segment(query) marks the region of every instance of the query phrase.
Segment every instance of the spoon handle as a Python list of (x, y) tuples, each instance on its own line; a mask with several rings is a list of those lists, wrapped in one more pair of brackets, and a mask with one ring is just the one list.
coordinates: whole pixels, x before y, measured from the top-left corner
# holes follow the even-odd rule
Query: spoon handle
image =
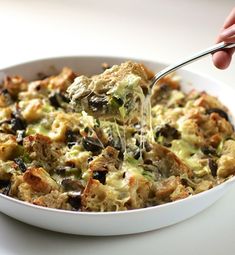
[(195, 61), (209, 54), (211, 54), (223, 49), (226, 49), (235, 47), (235, 43), (228, 43), (222, 42), (208, 48), (198, 52), (178, 62), (167, 67), (161, 71), (155, 74), (155, 75), (152, 79), (150, 86), (150, 90), (154, 86), (157, 81), (158, 81), (163, 77), (177, 70), (182, 67)]

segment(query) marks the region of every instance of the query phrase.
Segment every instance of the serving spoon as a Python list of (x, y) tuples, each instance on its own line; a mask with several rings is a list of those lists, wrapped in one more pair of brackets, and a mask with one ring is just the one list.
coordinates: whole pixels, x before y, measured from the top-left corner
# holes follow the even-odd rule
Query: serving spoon
[(156, 83), (157, 82), (162, 78), (167, 75), (177, 70), (182, 67), (195, 61), (203, 57), (221, 50), (235, 47), (235, 43), (230, 43), (222, 42), (200, 51), (174, 64), (170, 65), (159, 72), (155, 74), (151, 81), (150, 88), (150, 93)]

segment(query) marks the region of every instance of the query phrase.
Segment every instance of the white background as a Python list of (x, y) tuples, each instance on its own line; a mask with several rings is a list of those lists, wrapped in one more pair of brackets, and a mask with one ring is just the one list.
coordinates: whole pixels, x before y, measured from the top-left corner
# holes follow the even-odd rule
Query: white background
[[(144, 58), (171, 63), (213, 44), (226, 16), (235, 5), (235, 1), (229, 0), (155, 0), (136, 1), (80, 0), (47, 0), (36, 1), (24, 0), (0, 0), (0, 68), (32, 59), (62, 55), (111, 55)], [(0, 255), (57, 254), (123, 254), (192, 254), (211, 254), (215, 255), (224, 254), (229, 255), (235, 253), (235, 187), (233, 187), (222, 199), (202, 213), (186, 221), (164, 229), (143, 234), (117, 237), (89, 237), (73, 236), (55, 233), (35, 228), (16, 221), (0, 213)], [(210, 57), (188, 66), (188, 69), (202, 72), (225, 82), (230, 85), (235, 87), (235, 60), (227, 71), (217, 70), (212, 64)]]

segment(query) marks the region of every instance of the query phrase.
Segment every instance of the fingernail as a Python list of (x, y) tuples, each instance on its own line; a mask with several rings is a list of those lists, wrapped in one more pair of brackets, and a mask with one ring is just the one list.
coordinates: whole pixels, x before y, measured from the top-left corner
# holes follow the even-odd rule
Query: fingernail
[(221, 32), (220, 36), (226, 38), (224, 37), (229, 37), (233, 35), (233, 33), (234, 33), (232, 29), (226, 29), (222, 32)]

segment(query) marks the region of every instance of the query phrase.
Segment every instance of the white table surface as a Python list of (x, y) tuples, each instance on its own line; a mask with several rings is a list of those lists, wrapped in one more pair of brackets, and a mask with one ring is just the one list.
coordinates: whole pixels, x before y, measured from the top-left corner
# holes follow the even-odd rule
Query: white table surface
[[(121, 0), (117, 1), (105, 0), (94, 1), (90, 0), (62, 0), (58, 1), (48, 0), (35, 1), (25, 0), (0, 0), (0, 68), (31, 59), (62, 55), (117, 55), (144, 58), (171, 63), (198, 50), (202, 49), (213, 44), (217, 33), (221, 26), (226, 16), (235, 4), (233, 0), (180, 0), (176, 1), (144, 0), (129, 1)], [(0, 213), (0, 255), (57, 254), (103, 254), (178, 254), (182, 255), (186, 254), (229, 255), (235, 253), (235, 187), (232, 187), (226, 195), (211, 207), (191, 219), (167, 228), (142, 234), (116, 237), (92, 237), (74, 236), (56, 233), (32, 227), (12, 219)], [(227, 83), (235, 88), (235, 60), (227, 71), (219, 71), (213, 66), (210, 57), (191, 65), (187, 69), (202, 72)]]

